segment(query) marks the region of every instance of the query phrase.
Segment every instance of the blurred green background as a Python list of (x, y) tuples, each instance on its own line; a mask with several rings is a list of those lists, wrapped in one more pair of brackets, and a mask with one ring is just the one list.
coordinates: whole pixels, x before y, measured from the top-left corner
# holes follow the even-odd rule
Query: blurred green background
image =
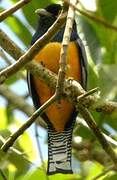
[[(79, 35), (83, 41), (87, 52), (88, 62), (89, 66), (88, 67), (89, 74), (88, 79), (88, 89), (100, 87), (101, 91), (100, 95), (102, 99), (116, 101), (117, 99), (117, 32), (85, 17), (78, 13), (77, 12), (76, 17), (77, 26)], [(50, 176), (49, 179), (72, 180), (78, 179), (83, 180), (92, 180), (95, 176), (99, 174), (109, 167), (112, 163), (111, 161), (102, 148), (95, 137), (80, 117), (77, 121), (74, 131), (73, 144), (73, 169), (75, 173), (74, 175), (61, 175), (61, 174)], [(26, 131), (16, 142), (13, 150), (6, 155), (5, 155), (0, 152), (0, 171), (4, 173), (8, 180), (35, 180), (40, 179), (45, 180), (46, 176), (42, 166), (36, 143), (35, 136), (34, 125)], [(59, 2), (52, 0), (34, 0), (9, 17), (0, 24), (0, 28), (22, 49), (25, 51), (29, 48), (32, 35), (34, 34), (37, 22), (37, 15), (34, 13), (37, 8), (41, 8), (52, 2)], [(7, 97), (8, 94), (3, 93), (3, 89), (0, 87), (0, 147), (3, 141), (2, 137), (8, 138), (12, 131), (13, 132), (25, 121), (31, 113), (27, 113), (14, 105)], [(111, 24), (117, 26), (117, 0), (82, 0), (79, 6), (80, 9), (102, 19)], [(28, 91), (26, 80), (26, 74), (25, 70), (22, 70), (6, 81), (4, 85), (7, 90), (17, 95), (17, 97), (22, 97), (25, 103), (27, 103), (33, 111), (32, 104)], [(113, 114), (111, 115), (107, 115), (100, 113), (92, 112), (95, 120), (98, 125), (103, 131), (107, 135), (112, 138), (111, 141), (114, 151), (117, 149), (117, 115)], [(46, 132), (43, 128), (39, 127), (39, 137), (44, 164), (46, 164), (47, 158), (47, 136)], [(15, 61), (1, 49), (0, 50), (0, 68), (1, 70), (9, 65)], [(15, 0), (0, 0), (0, 12), (10, 7), (18, 1)], [(109, 171), (102, 177), (100, 179), (112, 180), (117, 179), (117, 174), (113, 171)], [(4, 177), (0, 174), (0, 180)]]

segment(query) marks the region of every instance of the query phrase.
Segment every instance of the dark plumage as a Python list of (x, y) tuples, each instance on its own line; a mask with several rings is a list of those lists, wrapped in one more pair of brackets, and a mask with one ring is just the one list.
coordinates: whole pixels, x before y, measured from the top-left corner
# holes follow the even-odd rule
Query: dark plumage
[[(48, 174), (61, 173), (72, 173), (71, 164), (71, 151), (72, 133), (76, 115), (77, 113), (74, 108), (71, 104), (64, 100), (61, 104), (61, 108), (56, 107), (56, 105), (50, 106), (45, 112), (42, 116), (48, 126)], [(87, 76), (87, 66), (86, 55), (84, 47), (77, 33), (76, 23), (74, 22), (70, 40), (69, 48), (69, 52), (68, 56), (67, 61), (69, 61), (70, 68), (70, 73), (73, 74), (73, 78), (81, 83), (84, 88), (86, 88)], [(47, 68), (56, 73), (57, 73), (58, 69), (60, 52), (60, 47), (63, 37), (64, 30), (64, 26), (55, 36), (51, 41), (51, 42), (44, 47), (35, 58), (37, 62), (42, 61)], [(31, 44), (35, 43), (36, 40), (42, 36), (55, 21), (57, 17), (62, 9), (61, 5), (56, 4), (52, 4), (48, 6), (43, 10), (39, 11), (39, 17), (37, 29), (32, 39)], [(35, 108), (37, 109), (44, 103), (43, 100), (48, 95), (48, 100), (52, 95), (52, 91), (46, 87), (45, 87), (44, 83), (39, 80), (33, 76), (28, 72), (28, 81), (29, 91), (32, 97)], [(60, 120), (58, 120), (64, 116), (66, 117)], [(68, 107), (68, 110), (65, 108)], [(73, 63), (73, 67), (71, 67)], [(66, 116), (69, 115), (69, 117)]]

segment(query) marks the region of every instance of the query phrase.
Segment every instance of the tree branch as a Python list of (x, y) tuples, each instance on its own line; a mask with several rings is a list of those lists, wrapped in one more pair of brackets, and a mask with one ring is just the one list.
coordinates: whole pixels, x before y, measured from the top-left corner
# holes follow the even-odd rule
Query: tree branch
[(32, 115), (19, 129), (8, 138), (1, 148), (2, 151), (7, 152), (8, 150), (14, 143), (19, 136), (24, 133), (24, 131), (32, 125), (32, 123), (33, 123), (35, 122), (37, 117), (41, 114), (42, 114), (45, 109), (51, 104), (55, 101), (55, 96), (52, 96), (49, 100), (44, 103), (39, 109), (35, 111)]
[(86, 17), (98, 23), (102, 24), (102, 25), (115, 31), (117, 31), (117, 27), (113, 25), (112, 25), (104, 20), (98, 17), (96, 17), (90, 14), (85, 12), (78, 8), (72, 3), (69, 2), (69, 0), (62, 0), (65, 2), (70, 5), (81, 14)]
[[(50, 71), (45, 69), (44, 67), (39, 64), (37, 65), (36, 70), (33, 71), (34, 67), (33, 65), (36, 63), (29, 63), (29, 65), (25, 66), (30, 69), (31, 69), (31, 73), (32, 72), (35, 74), (40, 76), (43, 80), (48, 82), (48, 83), (51, 88), (54, 88), (52, 87), (53, 85), (55, 90), (57, 78), (54, 74), (55, 73), (50, 72)], [(67, 82), (69, 81), (65, 81), (65, 97), (69, 98), (67, 99), (69, 100), (76, 105), (76, 101), (77, 97), (85, 92), (82, 88), (80, 84), (78, 82), (74, 81), (72, 82), (75, 82), (75, 85)], [(24, 132), (25, 129), (29, 127), (34, 120), (33, 118), (36, 116), (36, 118), (40, 113), (40, 109), (38, 114), (38, 112), (36, 112), (36, 115), (34, 113), (34, 117), (32, 116), (30, 121), (29, 121), (22, 127), (20, 131), (14, 135), (13, 136), (13, 137), (9, 139), (5, 146), (3, 146), (3, 150), (6, 151), (8, 151), (7, 150), (19, 136), (20, 135)], [(117, 163), (116, 160), (116, 156), (114, 152), (108, 143), (103, 140), (105, 140), (103, 136), (100, 131), (98, 132), (97, 130), (96, 132), (94, 131), (98, 129), (97, 128), (95, 125), (93, 130), (95, 134), (98, 138), (100, 142), (100, 144), (101, 142), (103, 147), (105, 142), (108, 148), (104, 150), (110, 155), (112, 159), (115, 164)], [(78, 111), (80, 108), (80, 112), (84, 118), (84, 119), (88, 120), (87, 119), (88, 114), (83, 114), (87, 112), (84, 112), (83, 113), (83, 108), (87, 111), (86, 108), (82, 107), (78, 106)], [(89, 115), (88, 119), (89, 117), (88, 122), (91, 129), (92, 127), (92, 118), (91, 120)], [(85, 97), (84, 99), (88, 99), (89, 97)], [(92, 100), (96, 99), (93, 96)], [(91, 97), (90, 97), (90, 101), (91, 101)], [(42, 113), (42, 108), (41, 111)], [(27, 124), (28, 122), (28, 126)], [(40, 70), (42, 71), (39, 71)], [(47, 80), (48, 78), (48, 81)]]
[(3, 179), (3, 180), (7, 180), (7, 179), (3, 171), (0, 169), (0, 173)]
[(39, 134), (37, 124), (35, 124), (35, 136), (38, 150), (39, 156), (41, 161), (41, 165), (44, 172), (46, 176), (46, 178), (45, 176), (46, 180), (49, 180), (48, 175), (47, 177), (46, 169), (43, 157), (41, 148), (39, 138)]
[(16, 63), (12, 65), (0, 72), (0, 83), (2, 83), (9, 77), (18, 71), (22, 68), (35, 57), (35, 56), (45, 45), (46, 44), (47, 44), (52, 37), (59, 31), (60, 27), (62, 27), (65, 22), (66, 17), (66, 13), (62, 14), (61, 14), (55, 22), (48, 30), (44, 35), (37, 40), (25, 54), (20, 57)]
[[(117, 113), (117, 103), (112, 101), (105, 101), (94, 96), (89, 96), (82, 99), (82, 104), (86, 107), (91, 109), (92, 110), (96, 110), (97, 112), (101, 112), (105, 114), (108, 114)], [(32, 61), (25, 66), (26, 69), (31, 71), (31, 73), (38, 77), (46, 83), (51, 89), (55, 90), (56, 87), (57, 77), (56, 75), (44, 67), (40, 64), (35, 63), (37, 62)], [(1, 29), (0, 31), (0, 44), (3, 49), (15, 59), (17, 60), (23, 53), (23, 51), (11, 40), (10, 39)], [(76, 99), (79, 95), (84, 94), (86, 93), (78, 82), (74, 85), (68, 85), (68, 81), (67, 84), (65, 81), (65, 90), (67, 90), (66, 96), (68, 93), (69, 98), (68, 98), (69, 100)]]
[(5, 85), (0, 85), (0, 94), (6, 98), (9, 102), (13, 104), (14, 107), (19, 109), (29, 116), (31, 116), (34, 111), (33, 110), (32, 106), (31, 106), (27, 103), (26, 102), (23, 98), (24, 97), (19, 96), (14, 92), (13, 92)]
[[(31, 116), (33, 114), (34, 110), (34, 108), (30, 105), (27, 103), (26, 102), (23, 97), (19, 96), (4, 84), (5, 85), (0, 85), (0, 94), (6, 98), (9, 103), (13, 105), (15, 109), (18, 109), (25, 113), (27, 116)], [(37, 122), (41, 127), (46, 128), (46, 126), (44, 122), (39, 118), (38, 117)]]
[(105, 151), (101, 150), (101, 151), (96, 149), (94, 145), (91, 140), (87, 140), (85, 139), (81, 142), (77, 143), (75, 140), (76, 136), (75, 138), (73, 138), (72, 142), (72, 146), (76, 151), (76, 153), (75, 154), (77, 158), (81, 161), (91, 160), (92, 161), (96, 161), (104, 166), (107, 166), (111, 164), (112, 162), (109, 156), (105, 154)]
[(97, 180), (108, 173), (110, 171), (115, 171), (115, 167), (113, 165), (109, 167), (101, 173), (92, 179), (93, 180)]
[(18, 2), (10, 8), (6, 10), (5, 10), (1, 13), (0, 14), (0, 22), (4, 20), (9, 16), (25, 5), (31, 1), (32, 0), (21, 0)]
[[(53, 27), (53, 29), (49, 29), (49, 31), (34, 44), (25, 54), (26, 55), (21, 56), (17, 63), (16, 63), (0, 73), (1, 79), (0, 77), (0, 82), (4, 82), (6, 78), (17, 72), (19, 70), (25, 65), (27, 69), (31, 69), (31, 72), (39, 76), (46, 81), (46, 76), (49, 80), (50, 83), (51, 79), (54, 83), (54, 85), (53, 85), (49, 85), (53, 88), (52, 86), (55, 88), (56, 84), (57, 77), (52, 73), (48, 70), (46, 70), (43, 66), (39, 65), (37, 67), (36, 63), (30, 63), (26, 65), (31, 59), (35, 57), (36, 53), (43, 48), (46, 43), (53, 37), (57, 30), (56, 31)], [(64, 94), (65, 98), (69, 99), (76, 107), (87, 123), (90, 128), (96, 136), (104, 149), (110, 157), (115, 165), (115, 169), (117, 170), (117, 156), (110, 145), (106, 140), (101, 131), (96, 124), (93, 118), (86, 107), (87, 105), (85, 100), (89, 100), (89, 107), (92, 99), (94, 105), (94, 102), (95, 101), (92, 96), (87, 96), (90, 94), (88, 94), (82, 98), (79, 98), (83, 100), (79, 102), (81, 103), (76, 104), (76, 100), (78, 95), (86, 94), (86, 93), (78, 83), (77, 87), (73, 85), (69, 86), (68, 81), (65, 80), (65, 87)], [(26, 123), (25, 123), (13, 134), (10, 137), (4, 144), (1, 148), (5, 153), (13, 144), (18, 137), (29, 127), (44, 110), (52, 103), (56, 100), (56, 96), (54, 96), (50, 99), (36, 111), (35, 112), (29, 119)], [(63, 57), (63, 60), (67, 59), (66, 58), (66, 53), (67, 47), (66, 49), (66, 44), (63, 43), (63, 50), (65, 53)], [(62, 65), (63, 65), (62, 70), (63, 74), (60, 72), (63, 78), (65, 77), (65, 60)], [(43, 70), (43, 75), (40, 75), (40, 72), (37, 72), (37, 69), (33, 70), (32, 66), (34, 65), (37, 68)], [(61, 27), (64, 23), (64, 21), (60, 23), (58, 19), (59, 23), (58, 24), (54, 24), (52, 27), (56, 26), (57, 29), (61, 25)], [(117, 27), (110, 26), (110, 28), (111, 28), (117, 31)], [(97, 109), (95, 106), (95, 109), (99, 111), (100, 109), (98, 105)], [(62, 79), (58, 85), (60, 85), (62, 81), (62, 86), (63, 88), (63, 84)], [(110, 109), (106, 108), (106, 111), (110, 112)], [(84, 101), (85, 102), (85, 106), (83, 106), (83, 101)], [(103, 23), (105, 22), (101, 23), (106, 26), (108, 25)], [(112, 112), (113, 110), (113, 106), (111, 110)], [(88, 14), (87, 18), (88, 16), (91, 18)], [(79, 11), (81, 14), (80, 10)], [(85, 15), (87, 14), (82, 14)], [(46, 74), (47, 76), (44, 75)], [(56, 86), (59, 87), (61, 86)], [(116, 108), (117, 110), (117, 105)]]
[[(14, 164), (15, 163), (14, 159), (16, 159), (22, 162), (26, 161), (29, 166), (30, 166), (30, 164), (34, 165), (36, 168), (40, 168), (38, 167), (37, 166), (37, 165), (30, 161), (25, 155), (25, 153), (21, 152), (15, 148), (11, 147), (8, 153), (7, 152), (7, 160)], [(5, 143), (5, 139), (1, 136), (0, 137), (0, 163), (3, 159), (4, 162), (3, 156), (4, 158), (6, 155), (6, 153), (5, 153), (2, 151), (1, 150), (2, 145)], [(17, 164), (20, 166), (16, 168), (19, 168), (21, 167), (21, 164)], [(5, 159), (6, 161), (6, 158)]]
[(79, 102), (76, 106), (77, 109), (80, 113), (90, 128), (98, 139), (103, 148), (108, 155), (109, 155), (113, 162), (115, 166), (115, 167), (117, 171), (117, 156), (115, 152), (114, 151), (111, 146), (106, 139), (99, 128), (98, 127), (90, 113), (87, 108), (83, 107), (81, 103)]
[(20, 58), (24, 53), (25, 52), (21, 49), (20, 48), (20, 47), (11, 40), (6, 33), (4, 33), (0, 28), (0, 46), (10, 55), (16, 60)]
[[(69, 7), (66, 23), (65, 29), (63, 37), (63, 39), (61, 47), (60, 55), (60, 59), (59, 63), (60, 65), (58, 73), (58, 78), (57, 82), (56, 89), (55, 93), (58, 100), (59, 102), (62, 95), (64, 87), (64, 84), (66, 71), (67, 61), (66, 63), (67, 53), (69, 43), (72, 30), (73, 23), (74, 21), (75, 13), (75, 9), (73, 7), (69, 6)], [(73, 2), (74, 6), (75, 4), (76, 6), (77, 0), (73, 0), (75, 1), (72, 0)]]

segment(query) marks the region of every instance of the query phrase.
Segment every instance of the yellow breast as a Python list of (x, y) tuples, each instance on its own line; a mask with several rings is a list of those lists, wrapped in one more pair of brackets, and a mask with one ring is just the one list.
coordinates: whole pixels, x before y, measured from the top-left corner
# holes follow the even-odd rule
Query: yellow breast
[[(45, 112), (56, 131), (63, 131), (67, 122), (70, 120), (74, 107), (70, 103), (65, 100), (62, 100), (61, 105), (61, 107), (58, 107), (56, 103), (53, 104), (48, 107)], [(52, 42), (48, 44), (38, 53), (38, 54), (35, 58), (36, 61), (39, 62), (43, 62), (44, 66), (49, 69), (55, 73), (58, 73), (59, 67), (60, 52), (61, 48), (61, 44), (57, 42)], [(67, 53), (67, 65), (66, 76), (67, 78), (70, 77), (80, 82), (81, 78), (80, 64), (79, 59), (79, 55), (78, 50), (74, 42), (71, 42), (69, 45)], [(34, 76), (34, 81), (38, 96), (39, 96), (40, 101), (40, 105), (41, 105), (50, 98), (53, 94), (53, 92), (48, 88), (46, 84), (45, 84), (40, 80), (35, 77)]]

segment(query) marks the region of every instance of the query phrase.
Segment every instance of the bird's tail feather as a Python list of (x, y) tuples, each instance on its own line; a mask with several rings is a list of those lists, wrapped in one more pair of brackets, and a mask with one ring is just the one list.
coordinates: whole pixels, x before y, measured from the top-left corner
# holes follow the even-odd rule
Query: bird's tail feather
[(68, 128), (64, 130), (66, 131), (61, 132), (57, 132), (53, 129), (50, 129), (49, 127), (48, 132), (48, 169), (47, 173), (49, 174), (62, 173), (67, 174), (71, 174), (73, 173), (71, 167), (71, 150), (72, 134), (73, 128)]

